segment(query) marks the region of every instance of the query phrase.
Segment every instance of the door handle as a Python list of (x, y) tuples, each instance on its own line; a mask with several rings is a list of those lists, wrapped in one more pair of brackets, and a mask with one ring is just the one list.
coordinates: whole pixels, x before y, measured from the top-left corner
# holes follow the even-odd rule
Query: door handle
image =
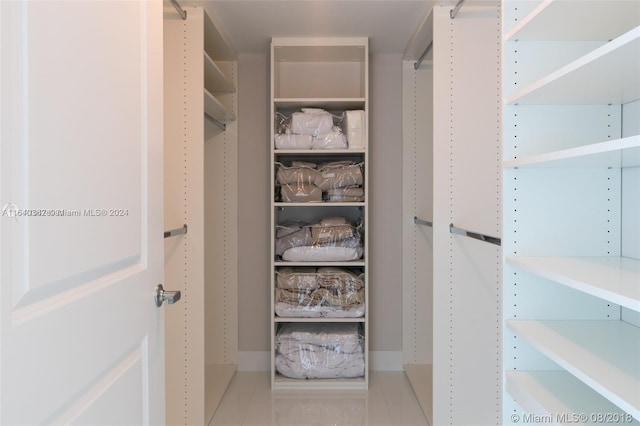
[(157, 307), (161, 307), (162, 304), (165, 300), (168, 304), (173, 304), (180, 300), (181, 296), (181, 291), (165, 291), (162, 284), (158, 284), (155, 289), (154, 298), (155, 303)]

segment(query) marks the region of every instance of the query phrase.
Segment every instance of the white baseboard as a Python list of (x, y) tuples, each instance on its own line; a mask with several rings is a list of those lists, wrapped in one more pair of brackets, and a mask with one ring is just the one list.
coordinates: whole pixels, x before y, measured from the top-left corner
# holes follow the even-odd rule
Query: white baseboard
[[(369, 351), (370, 366), (370, 370), (377, 371), (403, 371), (402, 356), (402, 351)], [(238, 371), (270, 371), (270, 351), (240, 351), (238, 354)]]

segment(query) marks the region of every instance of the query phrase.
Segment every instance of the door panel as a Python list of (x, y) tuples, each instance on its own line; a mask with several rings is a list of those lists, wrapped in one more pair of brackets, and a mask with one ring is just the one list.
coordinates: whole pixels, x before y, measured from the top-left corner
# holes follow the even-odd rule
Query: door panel
[(2, 142), (0, 146), (2, 216), (0, 220), (2, 270), (0, 372), (2, 376), (0, 424), (155, 424), (164, 422), (163, 308), (154, 307), (153, 288), (163, 280), (162, 207), (162, 2), (130, 1), (23, 1), (1, 3), (1, 112)]

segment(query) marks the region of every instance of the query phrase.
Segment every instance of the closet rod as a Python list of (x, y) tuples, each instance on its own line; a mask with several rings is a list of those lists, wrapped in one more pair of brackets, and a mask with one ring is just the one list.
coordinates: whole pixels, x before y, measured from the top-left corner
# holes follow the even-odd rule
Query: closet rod
[(423, 226), (433, 227), (433, 222), (420, 219), (418, 217), (414, 216), (414, 224), (419, 225), (425, 225)]
[(425, 50), (418, 59), (414, 65), (414, 69), (417, 70), (420, 66), (430, 50), (431, 50), (433, 43), (433, 41), (431, 41)]
[(187, 234), (187, 225), (185, 224), (184, 223), (183, 227), (164, 232), (164, 238), (185, 234)]
[(450, 233), (460, 234), (468, 237), (486, 242), (500, 246), (501, 246), (501, 239), (499, 238), (489, 236), (473, 232), (460, 228), (455, 227), (452, 222), (449, 227)]
[(209, 119), (214, 124), (223, 131), (226, 131), (226, 124), (221, 122), (210, 115), (211, 114), (205, 113), (205, 117)]
[(454, 8), (450, 12), (450, 18), (453, 19), (454, 19), (458, 12), (465, 0), (459, 0)]
[(187, 13), (180, 5), (177, 1), (178, 0), (170, 0), (170, 2), (178, 12), (183, 20), (186, 20), (187, 18)]

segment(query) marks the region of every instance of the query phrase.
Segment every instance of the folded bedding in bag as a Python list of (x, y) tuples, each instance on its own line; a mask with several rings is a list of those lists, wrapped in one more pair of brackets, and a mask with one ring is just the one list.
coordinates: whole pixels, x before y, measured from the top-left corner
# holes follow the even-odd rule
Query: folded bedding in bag
[(278, 331), (276, 337), (276, 358), (275, 362), (278, 372), (288, 377), (297, 378), (335, 378), (360, 377), (364, 375), (364, 356), (362, 336), (358, 324), (354, 323), (349, 324), (329, 323), (300, 323), (296, 324), (283, 324)]
[(282, 185), (280, 189), (281, 201), (286, 202), (323, 202), (322, 196), (323, 194), (321, 189), (313, 184), (307, 184), (295, 183), (293, 184), (288, 184)]
[(364, 302), (364, 290), (361, 289), (352, 291), (333, 291), (327, 288), (309, 289), (285, 289), (277, 288), (275, 294), (275, 301), (301, 306), (329, 306), (347, 308), (353, 306), (362, 305)]
[(332, 188), (327, 191), (327, 195), (330, 197), (335, 196), (358, 197), (364, 197), (364, 188), (356, 186), (346, 187)]
[[(275, 245), (275, 251), (276, 255), (281, 256), (289, 249), (301, 246), (310, 246), (313, 241), (311, 236), (310, 227), (303, 227), (298, 230), (294, 232), (289, 233), (279, 238), (276, 238)], [(276, 227), (276, 236), (278, 231)]]
[(276, 287), (283, 289), (290, 289), (299, 290), (314, 289), (318, 288), (318, 276), (315, 268), (291, 268), (285, 267), (276, 271)]
[(299, 246), (287, 249), (282, 255), (282, 259), (286, 261), (301, 262), (316, 262), (353, 261), (362, 258), (364, 251), (362, 246), (355, 247), (351, 246), (342, 247), (334, 245), (335, 246)]
[(275, 140), (275, 149), (311, 149), (313, 142), (311, 135), (298, 134), (286, 133), (276, 134), (274, 138)]
[(287, 166), (281, 163), (276, 163), (277, 168), (276, 177), (278, 183), (283, 184), (313, 184), (318, 171), (314, 163), (310, 163), (294, 162), (291, 166)]
[(304, 135), (316, 136), (320, 134), (324, 134), (331, 133), (333, 128), (333, 116), (328, 112), (323, 110), (309, 109), (305, 109), (304, 112), (294, 112), (291, 116), (291, 132), (295, 134)]
[(349, 149), (362, 149), (365, 147), (364, 128), (364, 120), (365, 118), (364, 111), (360, 110), (355, 110), (351, 111), (345, 111), (344, 118), (344, 122), (345, 132), (347, 137)]
[(323, 196), (324, 201), (340, 202), (364, 202), (364, 188), (355, 186), (353, 187), (345, 187), (335, 188), (329, 189)]
[(318, 269), (312, 268), (280, 268), (276, 273), (275, 311), (278, 316), (291, 317), (359, 317), (364, 316), (364, 281), (362, 273), (358, 274), (350, 270), (342, 268), (323, 267)]
[(334, 195), (332, 196), (326, 196), (322, 199), (327, 202), (341, 202), (345, 203), (350, 202), (363, 202), (364, 200), (364, 196), (356, 197)]
[(335, 318), (356, 318), (364, 316), (365, 312), (365, 304), (351, 306), (347, 308), (324, 305), (310, 305), (304, 306), (292, 304), (284, 302), (275, 302), (275, 312), (278, 317), (301, 317), (306, 318), (311, 317), (316, 318), (320, 317)]
[(312, 149), (344, 149), (348, 148), (347, 139), (345, 135), (338, 128), (334, 128), (332, 132), (324, 134), (319, 134), (313, 137), (312, 142)]
[(341, 162), (336, 163), (330, 163), (322, 166), (317, 173), (314, 181), (315, 185), (319, 187), (324, 191), (337, 188), (346, 187), (361, 186), (363, 183), (362, 164), (345, 164)]
[(338, 350), (344, 353), (352, 353), (362, 351), (362, 343), (363, 337), (358, 323), (285, 323), (280, 326), (276, 336), (276, 340), (277, 350), (281, 353), (288, 354), (296, 350), (295, 345), (298, 343), (321, 346), (331, 350)]
[(348, 269), (329, 267), (320, 267), (316, 273), (316, 285), (320, 287), (329, 288), (336, 290), (347, 291), (353, 291), (358, 290), (364, 287), (364, 274), (358, 274)]
[(347, 224), (345, 225), (334, 225), (330, 226), (316, 225), (311, 226), (313, 245), (328, 244), (350, 238), (354, 238), (355, 233), (354, 229), (351, 225)]

